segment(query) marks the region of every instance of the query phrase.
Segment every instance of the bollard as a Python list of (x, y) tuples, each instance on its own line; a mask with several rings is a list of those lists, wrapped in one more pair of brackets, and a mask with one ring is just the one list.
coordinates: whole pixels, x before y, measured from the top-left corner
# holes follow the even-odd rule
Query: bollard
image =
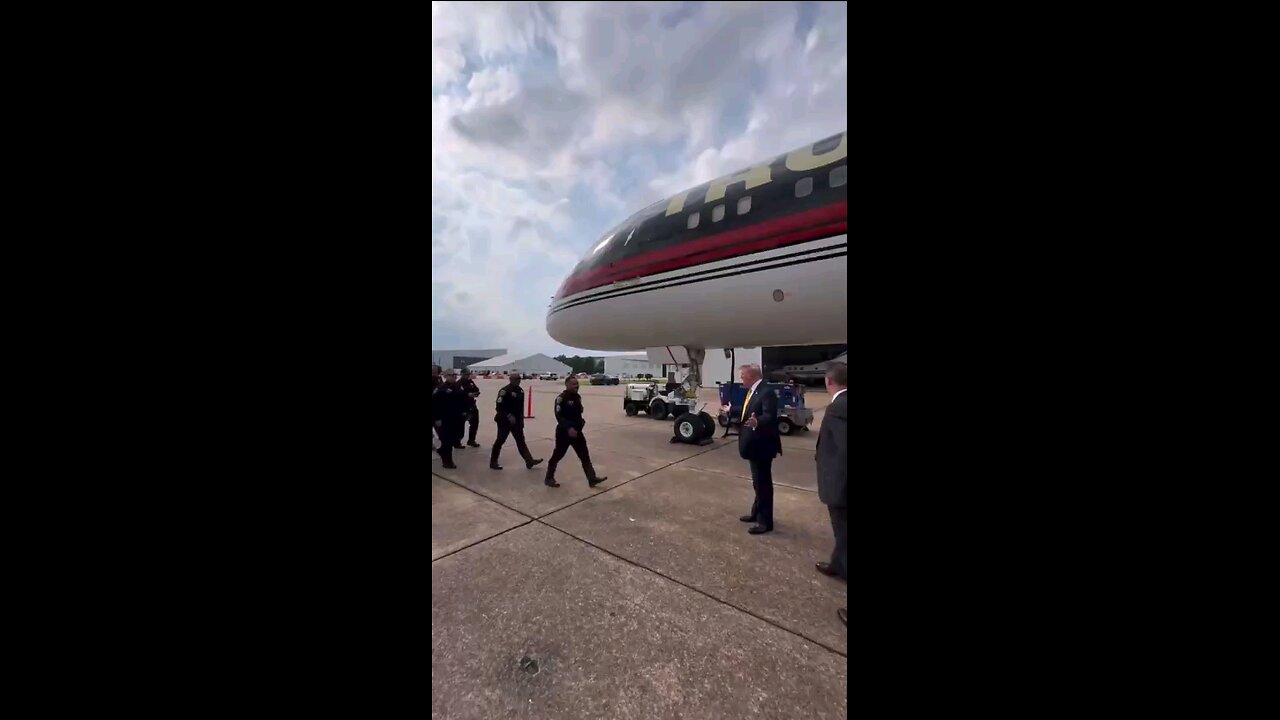
[(531, 383), (529, 390), (528, 397), (528, 405), (526, 414), (524, 419), (534, 419), (534, 416), (532, 414), (532, 405), (533, 387)]

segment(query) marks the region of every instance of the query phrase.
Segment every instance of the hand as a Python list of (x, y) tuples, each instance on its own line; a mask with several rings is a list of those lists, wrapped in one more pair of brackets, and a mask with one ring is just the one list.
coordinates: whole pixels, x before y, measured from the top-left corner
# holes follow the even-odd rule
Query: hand
[(757, 426), (757, 419), (754, 412), (748, 419), (745, 424), (748, 428), (755, 429)]
[(438, 428), (442, 427), (442, 421), (438, 420), (434, 422), (434, 427)]
[(721, 411), (726, 415), (730, 413), (732, 408), (730, 404), (726, 404), (721, 406)]
[(508, 420), (511, 425), (515, 425), (517, 421), (516, 417), (512, 414), (508, 414), (507, 417)]
[(578, 436), (578, 431), (573, 428), (569, 428), (568, 432), (568, 436), (572, 439), (576, 439)]

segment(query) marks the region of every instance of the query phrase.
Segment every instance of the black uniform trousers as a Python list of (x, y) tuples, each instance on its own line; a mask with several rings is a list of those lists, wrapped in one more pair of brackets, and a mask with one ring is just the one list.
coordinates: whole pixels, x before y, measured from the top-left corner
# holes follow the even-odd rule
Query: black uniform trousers
[(847, 551), (848, 531), (847, 524), (847, 507), (828, 507), (835, 538), (835, 545), (831, 558), (830, 565), (832, 569), (838, 571), (839, 576), (848, 579)]
[(465, 428), (463, 419), (459, 418), (455, 420), (444, 419), (441, 427), (435, 428), (437, 436), (441, 443), (439, 453), (444, 462), (452, 464), (452, 456), (455, 444), (460, 444)]
[(473, 403), (468, 407), (465, 422), (469, 424), (468, 443), (475, 443), (476, 439), (479, 422), (479, 415), (477, 406)]
[(452, 435), (449, 423), (446, 421), (439, 427), (433, 427), (441, 446), (437, 451), (445, 464), (453, 464), (452, 454), (453, 452), (453, 442)]
[(533, 458), (528, 448), (523, 432), (523, 426), (519, 424), (512, 426), (503, 421), (496, 421), (498, 428), (496, 441), (492, 449), (491, 458), (491, 465), (497, 465), (500, 451), (509, 435), (514, 437), (520, 456), (525, 460), (526, 464), (532, 462)]
[(756, 523), (767, 528), (772, 528), (774, 523), (773, 502), (774, 491), (772, 477), (772, 467), (773, 457), (749, 460), (755, 497), (750, 515), (754, 518)]
[(557, 426), (554, 451), (549, 461), (546, 478), (554, 478), (556, 468), (559, 462), (567, 453), (568, 449), (572, 447), (581, 461), (588, 480), (593, 480), (596, 476), (589, 454), (585, 435), (582, 431), (578, 431), (578, 437), (570, 438), (566, 429)]

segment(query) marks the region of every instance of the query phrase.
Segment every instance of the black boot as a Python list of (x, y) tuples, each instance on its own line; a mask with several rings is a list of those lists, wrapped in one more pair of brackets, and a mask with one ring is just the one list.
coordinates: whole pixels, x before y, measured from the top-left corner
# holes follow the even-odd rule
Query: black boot
[(550, 487), (558, 487), (561, 485), (551, 476), (547, 476), (544, 481), (544, 484)]
[(526, 465), (528, 469), (532, 469), (539, 464), (543, 463), (543, 459), (526, 459)]

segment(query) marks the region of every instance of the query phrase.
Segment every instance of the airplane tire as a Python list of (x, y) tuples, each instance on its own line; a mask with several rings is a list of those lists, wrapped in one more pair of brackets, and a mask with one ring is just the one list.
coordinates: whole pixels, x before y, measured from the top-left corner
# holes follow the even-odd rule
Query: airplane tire
[(708, 413), (704, 412), (698, 414), (703, 426), (702, 438), (708, 438), (713, 437), (716, 431), (716, 423)]
[(702, 425), (698, 417), (687, 413), (675, 419), (675, 435), (682, 442), (691, 444), (696, 442), (701, 436), (703, 430)]

